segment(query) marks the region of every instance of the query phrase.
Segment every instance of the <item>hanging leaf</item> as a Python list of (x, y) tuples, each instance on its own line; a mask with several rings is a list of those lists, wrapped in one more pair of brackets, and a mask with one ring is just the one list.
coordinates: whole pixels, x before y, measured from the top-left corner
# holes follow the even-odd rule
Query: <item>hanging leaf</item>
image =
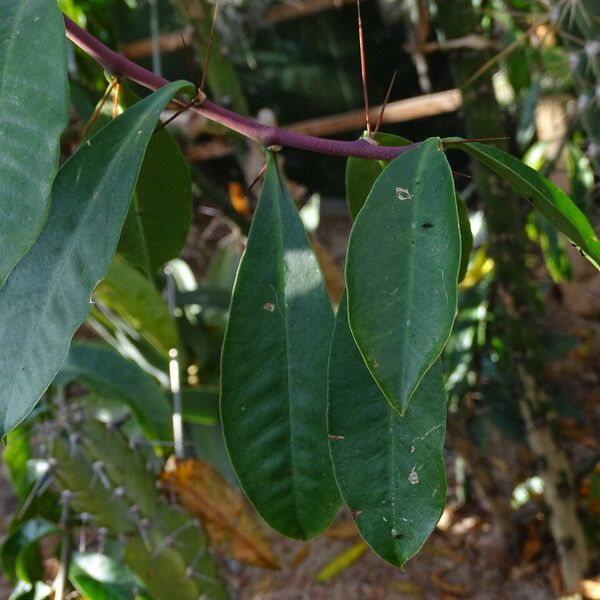
[(400, 416), (386, 401), (365, 366), (348, 326), (346, 304), (343, 300), (338, 311), (332, 342), (329, 366), (329, 398), (328, 421), (331, 454), (336, 478), (344, 502), (355, 515), (357, 526), (362, 536), (378, 555), (392, 564), (400, 567), (419, 550), (435, 527), (444, 509), (446, 488), (443, 454), (446, 412), (446, 402), (440, 361), (436, 362), (421, 381), (404, 416)]
[[(353, 221), (365, 202), (375, 182), (389, 162), (365, 159), (359, 159), (351, 157), (347, 160), (346, 173), (346, 193), (349, 211)], [(456, 195), (461, 240), (461, 261), (458, 282), (462, 281), (466, 273), (473, 244), (473, 239), (469, 221), (468, 212), (463, 199)], [(399, 146), (412, 144), (411, 140), (391, 134), (379, 133), (374, 137), (379, 145), (390, 146)]]
[(76, 380), (82, 383), (92, 391), (107, 399), (120, 400), (128, 407), (146, 435), (151, 439), (160, 440), (169, 440), (172, 436), (170, 425), (172, 412), (170, 403), (165, 392), (156, 380), (132, 361), (125, 358), (107, 345), (79, 342), (72, 345), (64, 362), (55, 380), (56, 384), (65, 385)]
[[(354, 220), (363, 206), (376, 180), (390, 161), (381, 160), (363, 159), (351, 157), (347, 159), (345, 181), (347, 202), (351, 218)], [(400, 146), (412, 144), (409, 140), (400, 136), (379, 132), (374, 138), (378, 145), (387, 146)], [(373, 140), (373, 137), (367, 139)]]
[(323, 279), (303, 226), (289, 193), (280, 179), (274, 157), (269, 153), (267, 173), (235, 284), (222, 358), (221, 411), (224, 435), (233, 466), (246, 493), (260, 514), (271, 526), (287, 536), (302, 539), (313, 537), (325, 529), (337, 511), (339, 499), (332, 472), (327, 444), (326, 409), (326, 365), (333, 318)]
[(276, 569), (280, 567), (279, 562), (243, 498), (208, 463), (194, 459), (178, 460), (171, 456), (161, 476), (162, 482), (188, 512), (200, 519), (212, 547), (216, 547), (222, 554), (232, 557), (242, 562), (256, 566)]
[[(192, 219), (192, 185), (189, 167), (178, 145), (167, 129), (163, 128), (152, 136), (143, 161), (130, 208), (125, 221), (117, 250), (132, 264), (152, 277), (162, 265), (178, 255), (183, 248)], [(128, 88), (124, 95), (124, 107), (129, 108), (139, 100)]]
[(32, 249), (13, 271), (0, 292), (0, 435), (5, 435), (26, 416), (53, 379), (66, 355), (71, 338), (89, 311), (91, 294), (96, 284), (104, 275), (114, 252), (145, 151), (162, 109), (179, 92), (190, 85), (185, 82), (176, 82), (157, 91), (117, 118), (84, 144), (60, 169), (52, 190), (52, 206), (47, 223)]
[(176, 326), (169, 313), (168, 307), (160, 294), (152, 282), (142, 275), (118, 255), (113, 258), (104, 280), (95, 288), (94, 297), (111, 310), (127, 321), (135, 331), (148, 341), (157, 352), (167, 359), (169, 350), (180, 346)]
[(66, 43), (64, 23), (56, 2), (45, 0), (3, 0), (0, 22), (0, 211), (2, 215), (0, 222), (0, 288), (12, 269), (31, 247), (42, 229), (50, 207), (50, 190), (58, 169), (60, 136), (68, 121), (69, 92), (67, 74)]
[(438, 138), (433, 138), (393, 160), (377, 180), (356, 220), (350, 236), (346, 269), (349, 321), (352, 332), (366, 364), (375, 380), (392, 406), (403, 414), (421, 379), (441, 353), (449, 336), (456, 313), (457, 299), (457, 282), (461, 253), (457, 209), (452, 175)]
[(500, 177), (507, 181), (518, 192), (527, 199), (562, 233), (581, 249), (590, 262), (600, 270), (600, 241), (587, 218), (563, 191), (536, 171), (509, 154), (495, 147), (475, 142), (464, 143), (457, 137), (443, 142), (468, 153), (484, 164)]

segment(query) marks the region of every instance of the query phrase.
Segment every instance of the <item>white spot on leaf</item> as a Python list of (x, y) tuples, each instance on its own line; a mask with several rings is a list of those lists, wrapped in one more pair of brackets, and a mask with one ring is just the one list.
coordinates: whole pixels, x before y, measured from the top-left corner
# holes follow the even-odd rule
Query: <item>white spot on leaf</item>
[(408, 479), (411, 484), (414, 485), (419, 483), (419, 478), (415, 468), (414, 466), (408, 476)]
[(396, 195), (398, 199), (403, 200), (408, 200), (412, 199), (412, 196), (409, 191), (405, 188), (400, 187), (396, 187)]

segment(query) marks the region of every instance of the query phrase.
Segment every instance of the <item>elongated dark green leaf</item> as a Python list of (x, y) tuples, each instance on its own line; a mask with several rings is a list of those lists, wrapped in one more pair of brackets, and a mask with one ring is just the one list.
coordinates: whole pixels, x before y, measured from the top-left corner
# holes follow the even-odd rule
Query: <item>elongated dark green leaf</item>
[(117, 255), (113, 258), (104, 280), (95, 288), (94, 297), (113, 312), (120, 316), (137, 332), (160, 354), (166, 358), (170, 349), (178, 347), (179, 341), (176, 326), (169, 313), (168, 307), (153, 283), (145, 277), (137, 270)]
[(329, 397), (328, 420), (331, 453), (335, 476), (344, 502), (356, 516), (356, 523), (360, 533), (377, 554), (387, 561), (400, 567), (419, 550), (433, 530), (444, 509), (446, 488), (443, 454), (446, 412), (446, 403), (441, 366), (438, 360), (422, 380), (404, 416), (400, 416), (387, 402), (365, 366), (348, 326), (346, 303), (341, 302), (332, 341), (329, 366)]
[(511, 185), (528, 200), (562, 233), (581, 249), (590, 262), (600, 269), (600, 240), (586, 217), (569, 197), (559, 188), (536, 171), (509, 154), (495, 147), (475, 142), (461, 143), (455, 147), (469, 153), (488, 167)]
[(84, 384), (92, 391), (106, 398), (120, 400), (127, 405), (147, 436), (152, 439), (167, 440), (171, 438), (171, 406), (165, 392), (156, 380), (132, 361), (125, 358), (107, 345), (81, 342), (72, 345), (66, 359), (57, 375), (56, 382), (63, 385), (76, 380)]
[[(351, 157), (347, 160), (346, 173), (346, 193), (349, 211), (353, 221), (365, 202), (375, 182), (389, 162), (365, 159), (359, 159)], [(457, 203), (461, 240), (461, 260), (458, 281), (462, 281), (467, 271), (473, 241), (467, 209), (463, 200), (457, 194)], [(412, 144), (411, 140), (391, 134), (379, 133), (374, 137), (379, 145), (390, 146), (399, 146)]]
[[(347, 159), (346, 168), (346, 176), (345, 180), (346, 190), (346, 197), (351, 218), (354, 220), (364, 204), (369, 193), (374, 183), (389, 161), (365, 159), (351, 157)], [(379, 132), (374, 138), (378, 145), (387, 146), (397, 146), (410, 145), (410, 141), (400, 136)]]
[(274, 157), (269, 153), (265, 181), (236, 280), (222, 356), (221, 411), (224, 435), (233, 466), (246, 493), (260, 514), (273, 528), (290, 537), (305, 539), (315, 536), (327, 526), (337, 511), (339, 500), (329, 457), (326, 420), (327, 382), (326, 367), (333, 317), (321, 272), (289, 193), (280, 179)]
[(27, 415), (55, 376), (67, 353), (71, 337), (89, 312), (92, 290), (105, 273), (115, 249), (147, 144), (163, 107), (177, 93), (189, 85), (185, 82), (177, 82), (159, 90), (127, 111), (86, 142), (60, 170), (52, 189), (52, 208), (43, 231), (26, 257), (19, 262), (0, 291), (0, 435), (4, 435)]
[(392, 161), (378, 178), (356, 220), (350, 236), (346, 274), (350, 327), (366, 364), (375, 380), (392, 406), (402, 414), (406, 409), (411, 397), (423, 376), (439, 356), (449, 336), (456, 313), (457, 283), (461, 252), (456, 200), (451, 172), (438, 138), (432, 138)]
[[(162, 129), (153, 136), (148, 146), (117, 250), (132, 264), (150, 275), (154, 275), (159, 267), (179, 254), (185, 242), (192, 218), (192, 186), (189, 167), (179, 147), (167, 129)], [(127, 109), (133, 105), (137, 98), (130, 91), (125, 97)]]
[(30, 248), (39, 234), (48, 215), (52, 182), (58, 169), (60, 135), (68, 121), (69, 92), (68, 88), (64, 23), (56, 2), (47, 0), (3, 0), (1, 6), (0, 29), (0, 214), (0, 287), (14, 266)]

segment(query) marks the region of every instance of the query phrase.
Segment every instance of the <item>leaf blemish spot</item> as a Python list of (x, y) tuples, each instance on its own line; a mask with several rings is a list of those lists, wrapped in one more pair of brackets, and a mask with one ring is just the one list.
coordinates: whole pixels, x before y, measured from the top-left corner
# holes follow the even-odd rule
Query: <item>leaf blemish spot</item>
[(423, 223), (421, 226), (422, 229), (428, 229), (433, 227), (434, 225), (432, 223), (426, 222), (427, 223)]
[(268, 302), (263, 305), (263, 309), (269, 312), (274, 312), (275, 308), (275, 305), (272, 303)]
[(391, 534), (393, 538), (398, 540), (405, 536), (404, 535), (394, 528), (391, 529)]
[(408, 190), (404, 188), (400, 187), (396, 187), (396, 195), (399, 200), (408, 200), (412, 199), (412, 196)]
[(329, 440), (344, 440), (345, 438), (344, 436), (338, 435), (329, 434), (328, 437)]
[(419, 483), (419, 479), (418, 475), (416, 471), (416, 467), (413, 467), (411, 471), (408, 476), (408, 479), (411, 484), (414, 485)]

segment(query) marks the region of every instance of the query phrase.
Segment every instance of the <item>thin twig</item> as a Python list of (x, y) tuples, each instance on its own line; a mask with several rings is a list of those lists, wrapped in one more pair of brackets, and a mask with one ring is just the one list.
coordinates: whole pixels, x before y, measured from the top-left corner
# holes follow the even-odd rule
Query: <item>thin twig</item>
[(203, 68), (202, 78), (200, 83), (199, 90), (200, 94), (204, 92), (204, 86), (206, 82), (213, 41), (218, 15), (219, 9), (219, 0), (216, 0), (212, 20), (211, 27), (208, 40)]
[(373, 135), (376, 136), (382, 123), (383, 118), (391, 93), (397, 74), (397, 68), (394, 72), (387, 90), (384, 101), (381, 107), (381, 110), (378, 117)]
[(368, 136), (370, 136), (371, 132), (369, 110), (368, 87), (367, 79), (366, 60), (364, 44), (364, 37), (360, 5), (360, 0), (357, 0), (357, 13), (358, 27), (359, 43), (361, 67), (361, 75), (364, 101), (366, 130)]
[(525, 42), (530, 34), (540, 25), (544, 23), (547, 19), (535, 21), (523, 34), (523, 35), (504, 48), (487, 61), (471, 76), (467, 80), (461, 87), (465, 88), (472, 84), (483, 75), (495, 64), (503, 58), (509, 55)]
[[(197, 104), (190, 109), (208, 119), (259, 143), (264, 146), (279, 145), (328, 155), (389, 160), (419, 145), (415, 144), (404, 146), (382, 146), (371, 144), (364, 140), (345, 141), (315, 137), (286, 129), (262, 124), (250, 118), (242, 116), (207, 99), (201, 105)], [(82, 50), (101, 65), (109, 72), (129, 79), (151, 90), (156, 90), (168, 84), (168, 80), (151, 72), (112, 50), (65, 16), (64, 19), (68, 38)], [(174, 100), (182, 106), (189, 104), (184, 100)]]
[(114, 88), (118, 81), (118, 78), (114, 78), (110, 83), (105, 93), (100, 102), (96, 107), (92, 116), (84, 128), (81, 135), (82, 139), (85, 138), (97, 120), (99, 116), (101, 111), (111, 94)]

